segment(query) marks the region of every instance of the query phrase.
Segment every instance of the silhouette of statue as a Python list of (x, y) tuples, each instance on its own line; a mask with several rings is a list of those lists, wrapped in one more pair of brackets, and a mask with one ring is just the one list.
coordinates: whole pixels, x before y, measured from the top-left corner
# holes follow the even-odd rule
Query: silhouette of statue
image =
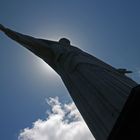
[(89, 54), (78, 48), (71, 45), (69, 39), (63, 38), (58, 41), (53, 41), (35, 38), (30, 36), (24, 35), (20, 33), (16, 32), (4, 27), (3, 25), (0, 25), (0, 30), (4, 32), (7, 36), (14, 40), (38, 56), (51, 66), (61, 77), (71, 96), (91, 131), (96, 139), (97, 140), (106, 140), (109, 136), (126, 102), (131, 92), (132, 88), (138, 85), (137, 83), (125, 75), (125, 73), (130, 72), (125, 69), (117, 69), (107, 64), (93, 56)]

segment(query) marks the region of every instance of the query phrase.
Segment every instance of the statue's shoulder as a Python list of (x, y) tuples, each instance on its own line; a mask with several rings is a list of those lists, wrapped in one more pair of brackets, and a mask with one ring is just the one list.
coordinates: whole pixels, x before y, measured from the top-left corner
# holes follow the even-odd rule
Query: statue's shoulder
[(79, 53), (79, 54), (83, 52), (80, 48), (73, 46), (71, 46), (67, 48), (68, 51), (72, 53)]

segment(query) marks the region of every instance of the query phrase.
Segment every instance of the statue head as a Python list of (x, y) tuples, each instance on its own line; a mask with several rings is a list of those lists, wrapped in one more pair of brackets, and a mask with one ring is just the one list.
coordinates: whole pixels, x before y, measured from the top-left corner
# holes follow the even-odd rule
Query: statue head
[(70, 46), (70, 41), (69, 40), (65, 38), (61, 38), (59, 41), (60, 44), (64, 46)]

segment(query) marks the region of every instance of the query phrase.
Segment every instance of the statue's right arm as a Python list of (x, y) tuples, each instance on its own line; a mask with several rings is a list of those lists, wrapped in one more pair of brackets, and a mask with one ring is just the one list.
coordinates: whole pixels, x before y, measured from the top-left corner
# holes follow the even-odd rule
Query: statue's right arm
[(45, 44), (43, 40), (44, 39), (40, 39), (36, 38), (26, 35), (19, 33), (7, 28), (0, 24), (0, 31), (2, 31), (9, 37), (23, 46), (38, 56), (42, 58), (44, 58), (44, 54), (45, 56), (48, 61), (48, 63), (52, 63), (53, 53), (51, 48), (50, 45), (54, 43), (53, 41), (45, 40)]
[(38, 41), (39, 39), (26, 35), (19, 33), (8, 28), (7, 28), (0, 24), (0, 30), (2, 31), (9, 37), (15, 41), (21, 44), (22, 45), (27, 45), (28, 47), (35, 46), (39, 46), (37, 44), (40, 42)]

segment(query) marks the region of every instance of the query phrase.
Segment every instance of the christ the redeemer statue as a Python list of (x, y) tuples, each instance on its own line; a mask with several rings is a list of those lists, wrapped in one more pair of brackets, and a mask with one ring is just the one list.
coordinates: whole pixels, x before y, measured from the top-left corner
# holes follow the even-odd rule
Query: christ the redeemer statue
[(132, 88), (137, 86), (138, 84), (124, 74), (130, 71), (123, 69), (117, 69), (107, 64), (93, 56), (85, 52), (78, 48), (71, 45), (69, 39), (63, 38), (58, 41), (53, 41), (41, 39), (36, 38), (19, 33), (6, 28), (2, 25), (0, 25), (0, 30), (4, 32), (7, 36), (14, 40), (29, 50), (42, 59), (48, 64), (59, 74), (68, 90), (71, 96), (84, 119), (92, 133), (97, 140), (103, 140), (112, 139), (110, 135), (114, 132), (111, 131), (114, 129), (120, 115), (130, 95)]

